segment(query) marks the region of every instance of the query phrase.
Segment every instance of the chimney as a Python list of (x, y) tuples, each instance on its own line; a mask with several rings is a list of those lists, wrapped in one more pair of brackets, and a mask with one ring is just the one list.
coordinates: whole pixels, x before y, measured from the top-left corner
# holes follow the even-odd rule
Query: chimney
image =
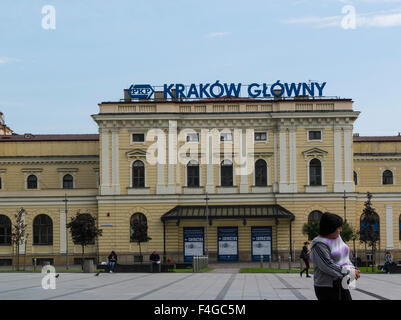
[(164, 96), (164, 91), (155, 91), (154, 94), (154, 100), (157, 101), (163, 101), (167, 100)]
[(124, 89), (124, 102), (131, 102), (131, 96), (129, 94), (128, 89)]
[[(277, 89), (273, 90), (275, 94), (279, 94), (283, 91), (280, 89)], [(282, 100), (283, 98), (281, 95), (280, 97), (274, 96), (274, 100)]]

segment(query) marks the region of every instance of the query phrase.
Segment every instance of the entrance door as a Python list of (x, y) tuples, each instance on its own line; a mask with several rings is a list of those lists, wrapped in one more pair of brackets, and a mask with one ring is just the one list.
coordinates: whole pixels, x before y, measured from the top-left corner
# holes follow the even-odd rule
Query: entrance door
[(218, 261), (238, 261), (238, 227), (218, 227)]
[(252, 239), (251, 247), (252, 255), (252, 261), (260, 261), (260, 257), (263, 256), (263, 261), (270, 261), (271, 256), (272, 240), (272, 227), (251, 227)]

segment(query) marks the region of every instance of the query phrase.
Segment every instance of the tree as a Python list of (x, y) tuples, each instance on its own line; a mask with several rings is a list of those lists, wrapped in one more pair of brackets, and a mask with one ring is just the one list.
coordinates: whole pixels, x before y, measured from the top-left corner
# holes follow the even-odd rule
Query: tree
[(319, 235), (319, 222), (314, 221), (310, 221), (310, 222), (304, 224), (302, 230), (303, 234), (308, 235), (308, 240), (312, 240)]
[(342, 241), (348, 242), (351, 240), (355, 240), (357, 237), (357, 231), (352, 227), (348, 224), (347, 220), (345, 220), (342, 227), (341, 238), (344, 240)]
[(26, 229), (27, 225), (24, 222), (24, 214), (27, 214), (26, 213), (25, 209), (21, 208), (20, 208), (15, 215), (16, 222), (13, 226), (13, 230), (11, 234), (11, 241), (13, 246), (15, 245), (16, 252), (17, 258), (17, 270), (19, 270), (19, 246), (25, 243), (25, 241), (28, 237), (28, 233), (26, 233)]
[(361, 227), (359, 233), (358, 231), (360, 241), (371, 248), (371, 252), (373, 261), (372, 266), (372, 270), (373, 272), (373, 267), (375, 263), (375, 257), (376, 243), (380, 240), (380, 236), (378, 227), (379, 217), (375, 210), (372, 206), (371, 201), (372, 197), (371, 193), (367, 192), (367, 200), (364, 205), (364, 209), (361, 218)]
[(67, 228), (69, 228), (71, 233), (72, 238), (74, 243), (81, 245), (82, 249), (82, 257), (81, 264), (83, 269), (83, 265), (85, 248), (88, 244), (93, 244), (95, 240), (98, 236), (102, 236), (102, 230), (97, 228), (96, 223), (96, 219), (87, 213), (81, 213), (78, 211), (75, 218), (73, 217), (71, 218), (71, 222), (67, 224)]
[(141, 243), (144, 242), (151, 240), (147, 233), (147, 228), (148, 230), (147, 224), (145, 221), (141, 221), (141, 219), (133, 219), (132, 228), (131, 241), (135, 242), (139, 245), (140, 255), (140, 261), (142, 264), (143, 258), (141, 250)]

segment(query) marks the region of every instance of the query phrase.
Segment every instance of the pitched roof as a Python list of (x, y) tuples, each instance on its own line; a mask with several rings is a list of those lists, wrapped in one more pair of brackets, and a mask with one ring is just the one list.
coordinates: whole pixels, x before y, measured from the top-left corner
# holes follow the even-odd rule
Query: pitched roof
[(353, 137), (353, 141), (356, 142), (387, 142), (400, 141), (401, 143), (401, 137), (400, 135), (396, 136), (358, 136), (354, 135)]
[(36, 135), (32, 134), (24, 134), (22, 135), (14, 134), (12, 135), (0, 135), (0, 142), (18, 142), (41, 141), (99, 141), (99, 134), (40, 134)]

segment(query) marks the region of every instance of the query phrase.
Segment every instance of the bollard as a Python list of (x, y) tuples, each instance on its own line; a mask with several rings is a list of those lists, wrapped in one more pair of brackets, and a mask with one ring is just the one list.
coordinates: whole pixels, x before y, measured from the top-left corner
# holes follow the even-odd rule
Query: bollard
[(271, 256), (269, 256), (269, 262), (268, 260), (269, 264), (269, 269), (271, 269)]
[(199, 257), (195, 256), (193, 258), (193, 272), (197, 272), (198, 266), (198, 258)]
[(34, 258), (34, 271), (36, 271), (37, 262), (37, 258)]
[(260, 268), (263, 268), (263, 257), (264, 256), (260, 255)]
[(278, 259), (278, 269), (281, 269), (281, 257), (279, 254)]
[(291, 270), (291, 256), (289, 256), (288, 259), (288, 269)]

